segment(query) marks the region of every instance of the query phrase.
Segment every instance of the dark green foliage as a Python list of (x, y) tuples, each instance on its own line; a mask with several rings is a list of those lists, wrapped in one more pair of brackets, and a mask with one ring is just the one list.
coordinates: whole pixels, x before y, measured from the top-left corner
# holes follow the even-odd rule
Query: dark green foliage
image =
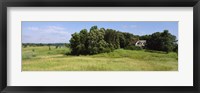
[(70, 44), (65, 43), (64, 46), (68, 48), (70, 47)]
[(50, 51), (51, 49), (50, 45), (51, 46), (52, 45), (48, 44), (49, 48)]
[(80, 42), (80, 35), (78, 33), (74, 33), (73, 35), (72, 33), (72, 38), (70, 39), (70, 43), (71, 45), (70, 46), (72, 50), (71, 53), (74, 55), (79, 55), (81, 52), (81, 47), (82, 49), (81, 45), (82, 46)]
[(139, 39), (142, 40), (148, 40), (149, 39), (151, 35), (142, 35), (144, 36), (140, 36)]
[(54, 47), (57, 48), (55, 47), (60, 48), (63, 46), (68, 47), (71, 45), (68, 43), (22, 43), (22, 47), (26, 48), (26, 47), (30, 46), (28, 47), (32, 47), (45, 46), (50, 46), (48, 45), (52, 46), (56, 46)]
[(90, 32), (88, 34), (87, 40), (88, 38), (87, 43), (87, 48), (86, 46), (87, 50), (85, 50), (89, 53), (87, 54), (93, 54), (102, 53), (106, 51), (106, 48), (108, 48), (108, 43), (104, 40), (105, 30), (101, 28), (102, 29), (98, 29), (96, 26), (92, 26), (94, 27), (91, 27)]
[(132, 50), (141, 50), (143, 48), (136, 46), (127, 46), (123, 49)]
[(173, 50), (175, 52), (178, 54), (178, 44), (175, 44), (175, 46)]
[(115, 49), (120, 48), (120, 46), (119, 35), (117, 31), (112, 29), (106, 29), (105, 34), (104, 40), (108, 43), (112, 45), (111, 46), (110, 48), (114, 48)]
[(125, 40), (124, 47), (121, 48), (123, 48), (127, 46), (134, 45), (135, 43), (138, 39), (138, 38), (133, 35), (134, 34), (124, 32), (122, 33), (124, 36)]
[(22, 47), (25, 48), (29, 45), (26, 44), (22, 44)]
[(124, 48), (129, 45), (134, 45), (134, 41), (135, 43), (137, 39), (138, 41), (139, 36), (137, 36), (138, 38), (136, 39), (133, 34), (129, 33), (122, 32), (111, 29), (107, 29), (101, 28), (99, 30), (97, 26), (92, 26), (94, 27), (91, 27), (89, 32), (88, 33), (86, 29), (81, 30), (80, 33), (76, 33), (72, 34), (72, 37), (70, 41), (70, 48), (72, 49), (71, 54), (74, 55), (85, 55), (89, 54), (89, 55), (101, 53), (110, 52), (116, 49), (120, 48)]
[(97, 26), (93, 26), (93, 28), (92, 26), (90, 30), (88, 33), (86, 29), (81, 30), (80, 33), (76, 33), (72, 34), (72, 37), (70, 41), (71, 46), (70, 46), (72, 50), (71, 53), (71, 54), (76, 55), (80, 55), (80, 54), (84, 55), (91, 54), (89, 55), (94, 54), (95, 54), (107, 52), (110, 52), (109, 46), (107, 42), (104, 40), (105, 30), (104, 28), (98, 29)]
[(122, 32), (118, 32), (119, 41), (120, 45), (120, 48), (124, 48), (126, 45), (126, 39), (123, 33)]
[(168, 30), (164, 30), (164, 32), (158, 32), (151, 34), (153, 35), (148, 36), (146, 45), (146, 48), (152, 50), (164, 51), (168, 53), (168, 52), (173, 51), (173, 50), (175, 47), (176, 37), (168, 32)]
[(55, 48), (57, 49), (59, 46), (57, 44)]
[[(112, 29), (108, 29), (100, 28), (100, 29), (96, 26), (92, 26), (94, 27), (91, 27), (89, 32), (85, 29), (82, 30), (78, 33), (76, 33), (72, 34), (72, 38), (70, 40), (71, 55), (89, 55), (96, 54), (100, 53), (111, 52), (116, 49), (122, 48), (132, 50), (140, 50), (144, 48), (151, 50), (162, 51), (168, 52), (173, 51), (175, 51), (175, 53), (178, 49), (178, 47), (176, 47), (176, 37), (172, 35), (166, 30), (163, 31), (165, 32), (158, 32), (154, 33), (151, 35), (146, 35), (142, 36), (134, 35), (130, 33), (117, 31)], [(135, 43), (139, 40), (146, 40), (146, 46), (142, 47), (135, 46)]]
[(110, 48), (113, 49), (124, 48), (131, 45), (134, 45), (135, 43), (139, 38), (139, 36), (136, 36), (130, 33), (117, 31), (112, 29), (107, 29), (106, 31), (104, 40), (108, 43), (110, 44)]

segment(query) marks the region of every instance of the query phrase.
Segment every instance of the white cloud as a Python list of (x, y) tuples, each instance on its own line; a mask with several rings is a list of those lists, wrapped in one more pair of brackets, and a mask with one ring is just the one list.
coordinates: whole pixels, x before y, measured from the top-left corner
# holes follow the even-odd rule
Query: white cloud
[(67, 33), (67, 29), (63, 27), (59, 26), (48, 26), (44, 27), (27, 27), (27, 30), (26, 28), (24, 32), (23, 30), (22, 36), (23, 36), (22, 40), (23, 39), (22, 41), (25, 43), (64, 43), (69, 42), (70, 37), (71, 39), (71, 35), (68, 31)]
[(38, 27), (27, 27), (27, 30), (32, 31), (39, 33), (46, 33), (46, 34), (50, 33), (57, 34), (55, 33), (60, 34), (66, 34), (69, 32), (66, 32), (66, 28), (57, 26), (48, 26), (40, 28)]
[(62, 30), (66, 29), (65, 28), (57, 26), (48, 26), (49, 29)]
[(66, 29), (62, 27), (54, 26), (47, 26), (49, 27), (42, 28), (39, 30), (43, 33), (50, 34), (68, 34), (68, 32), (66, 32)]

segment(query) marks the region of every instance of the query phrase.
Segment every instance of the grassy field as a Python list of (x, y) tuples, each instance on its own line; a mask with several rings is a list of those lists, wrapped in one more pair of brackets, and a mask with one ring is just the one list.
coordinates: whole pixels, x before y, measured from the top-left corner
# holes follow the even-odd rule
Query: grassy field
[(172, 52), (167, 54), (162, 52), (148, 52), (144, 50), (130, 50), (118, 49), (113, 52), (109, 53), (104, 53), (95, 55), (91, 55), (83, 56), (85, 55), (77, 56), (66, 55), (64, 54), (70, 52), (70, 49), (65, 47), (61, 48), (56, 48), (52, 46), (50, 51), (48, 47), (49, 46), (43, 46), (41, 47), (30, 47), (22, 48), (22, 70), (25, 71), (177, 71), (178, 69), (178, 57), (176, 53), (172, 53)]

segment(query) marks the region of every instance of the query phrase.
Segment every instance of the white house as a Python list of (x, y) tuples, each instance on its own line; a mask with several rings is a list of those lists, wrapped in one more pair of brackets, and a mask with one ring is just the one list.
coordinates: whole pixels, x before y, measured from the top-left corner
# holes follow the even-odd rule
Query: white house
[(146, 40), (138, 40), (135, 44), (135, 46), (137, 46), (141, 47), (145, 46), (146, 42)]

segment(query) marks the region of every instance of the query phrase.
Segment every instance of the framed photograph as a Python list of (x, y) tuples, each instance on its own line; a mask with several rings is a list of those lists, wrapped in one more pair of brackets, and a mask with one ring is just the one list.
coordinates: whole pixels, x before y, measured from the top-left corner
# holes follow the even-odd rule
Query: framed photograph
[(199, 61), (199, 23), (199, 16), (200, 4), (199, 0), (172, 0), (168, 1), (162, 0), (103, 0), (99, 1), (89, 0), (48, 0), (44, 1), (38, 0), (33, 1), (29, 0), (9, 0), (0, 2), (1, 36), (0, 45), (1, 54), (0, 59), (1, 67), (0, 74), (1, 93), (11, 93), (51, 92), (55, 93), (64, 92), (80, 93), (85, 92), (118, 92), (122, 93), (126, 92), (141, 93), (154, 92), (164, 93), (168, 92), (177, 93), (199, 93), (199, 72), (200, 68)]

